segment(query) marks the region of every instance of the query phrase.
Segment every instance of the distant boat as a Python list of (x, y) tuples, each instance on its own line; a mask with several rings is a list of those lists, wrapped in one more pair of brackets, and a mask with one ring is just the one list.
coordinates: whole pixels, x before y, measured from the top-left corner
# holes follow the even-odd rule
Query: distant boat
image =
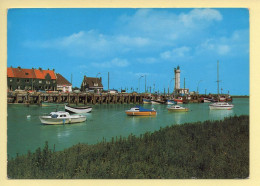
[(217, 103), (210, 104), (209, 107), (211, 110), (231, 110), (234, 106), (234, 105), (224, 102), (215, 102)]
[(147, 99), (143, 98), (143, 103), (146, 104), (151, 104), (151, 100), (149, 99)]
[(156, 100), (151, 100), (151, 103), (154, 104), (164, 104), (165, 102), (166, 101)]
[(204, 103), (206, 103), (217, 102), (213, 99), (209, 98), (204, 98)]
[(41, 122), (41, 123), (46, 124), (52, 125), (69, 124), (78, 123), (86, 121), (86, 116), (80, 115), (71, 115), (67, 112), (61, 111), (57, 111), (59, 112), (52, 112), (47, 116), (40, 116), (39, 118)]
[(78, 107), (74, 107), (67, 105), (65, 105), (65, 111), (72, 113), (82, 114), (83, 113), (88, 113), (92, 111), (92, 107), (90, 106)]
[(220, 97), (219, 100), (221, 102), (226, 102), (226, 98), (224, 97)]
[(173, 100), (167, 100), (166, 103), (168, 105), (172, 105), (177, 103)]
[(183, 102), (183, 98), (181, 97), (179, 97), (173, 100), (176, 102), (178, 103), (176, 104), (182, 104)]
[(181, 112), (186, 112), (190, 109), (182, 107), (178, 105), (174, 105), (170, 107), (169, 106), (168, 111)]
[(130, 109), (131, 110), (126, 110), (125, 113), (129, 116), (155, 116), (157, 114), (156, 110), (152, 109), (146, 109), (139, 106), (137, 106)]

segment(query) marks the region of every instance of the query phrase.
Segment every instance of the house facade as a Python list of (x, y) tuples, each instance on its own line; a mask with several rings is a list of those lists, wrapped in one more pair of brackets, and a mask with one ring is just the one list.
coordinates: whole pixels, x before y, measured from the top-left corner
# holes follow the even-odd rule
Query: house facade
[(88, 92), (88, 91), (90, 92), (101, 93), (103, 89), (102, 80), (101, 76), (100, 78), (96, 78), (84, 76), (81, 86), (81, 91), (86, 92), (84, 91)]
[(57, 88), (57, 80), (54, 70), (44, 70), (40, 68), (38, 69), (33, 69), (35, 68), (29, 69), (23, 69), (20, 67), (15, 68), (11, 67), (7, 67), (7, 81), (8, 91), (21, 90), (33, 90), (40, 91), (38, 90), (47, 91), (55, 91)]
[(57, 90), (63, 92), (71, 92), (72, 90), (72, 84), (65, 78), (60, 74), (58, 73), (56, 73), (57, 81)]

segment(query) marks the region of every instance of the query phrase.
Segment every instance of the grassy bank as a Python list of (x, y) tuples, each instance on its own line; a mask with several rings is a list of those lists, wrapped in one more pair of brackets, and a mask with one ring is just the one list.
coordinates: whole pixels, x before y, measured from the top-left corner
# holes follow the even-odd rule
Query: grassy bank
[(24, 156), (19, 156), (8, 161), (8, 178), (50, 178), (54, 179), (69, 178), (95, 178), (99, 179), (106, 178), (155, 178), (153, 179), (162, 178), (247, 178), (249, 175), (249, 116), (244, 116), (226, 118), (224, 121), (210, 121), (179, 125), (163, 128), (153, 133), (146, 133), (138, 137), (131, 135), (127, 138), (116, 138), (109, 142), (104, 141), (95, 145), (79, 144), (63, 151), (55, 152), (55, 150), (49, 148), (47, 141), (44, 149), (38, 149), (33, 153), (29, 152)]

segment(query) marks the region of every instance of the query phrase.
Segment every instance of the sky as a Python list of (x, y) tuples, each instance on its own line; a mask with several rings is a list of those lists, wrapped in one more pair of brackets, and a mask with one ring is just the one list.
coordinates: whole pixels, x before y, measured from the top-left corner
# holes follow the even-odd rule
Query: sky
[(219, 61), (219, 68), (220, 92), (235, 95), (249, 95), (249, 9), (241, 8), (199, 9), (165, 8), (146, 9), (122, 8), (82, 8), (60, 9), (9, 9), (7, 20), (8, 31), (7, 36), (7, 66), (12, 67), (53, 69), (64, 76), (68, 81), (72, 81), (73, 87), (80, 87), (84, 76), (91, 77), (102, 77), (102, 82), (106, 91), (108, 87), (108, 71), (109, 73), (109, 88), (132, 90), (144, 92), (146, 78), (146, 86), (148, 90), (160, 92), (172, 92), (174, 87), (174, 68), (180, 65), (181, 88), (184, 88), (184, 77), (185, 79), (185, 88), (202, 93), (217, 93), (217, 61)]

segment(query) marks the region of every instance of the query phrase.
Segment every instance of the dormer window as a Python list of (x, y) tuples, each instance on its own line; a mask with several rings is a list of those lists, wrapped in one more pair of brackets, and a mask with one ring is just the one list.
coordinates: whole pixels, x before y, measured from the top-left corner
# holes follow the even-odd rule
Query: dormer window
[(94, 86), (98, 86), (98, 83), (94, 83)]
[(26, 72), (25, 75), (29, 75), (30, 74)]

